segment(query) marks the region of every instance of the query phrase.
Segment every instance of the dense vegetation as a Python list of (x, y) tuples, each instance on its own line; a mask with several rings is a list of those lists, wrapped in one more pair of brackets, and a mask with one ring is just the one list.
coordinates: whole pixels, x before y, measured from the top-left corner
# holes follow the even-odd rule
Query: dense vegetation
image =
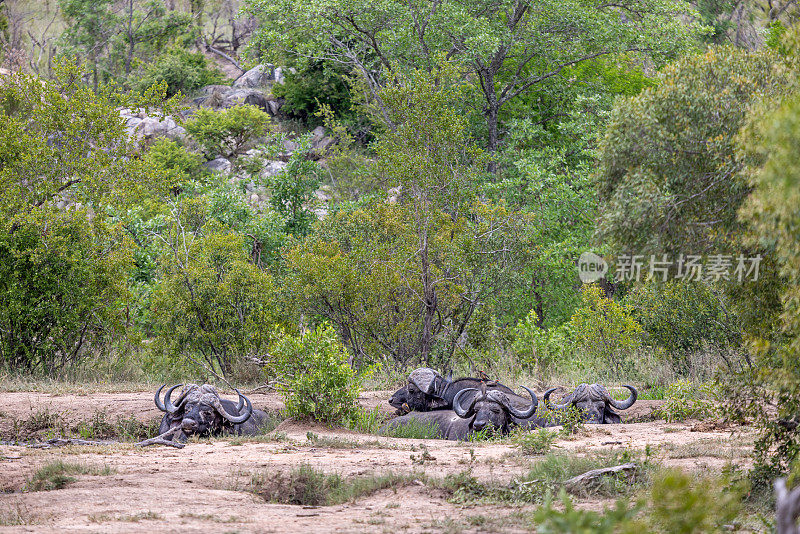
[[(365, 379), (388, 381), (417, 365), (538, 382), (632, 381), (657, 391), (688, 381), (723, 396), (727, 418), (758, 424), (753, 481), (762, 485), (790, 471), (800, 451), (800, 234), (800, 98), (797, 87), (800, 40), (795, 3), (747, 4), (651, 0), (615, 3), (446, 0), (432, 3), (296, 0), (244, 1), (239, 19), (231, 2), (132, 0), (64, 0), (46, 3), (0, 2), (1, 60), (11, 73), (0, 78), (0, 359), (5, 374), (66, 377), (104, 372), (108, 378), (158, 379), (191, 374), (283, 387), (290, 411), (334, 422), (354, 421), (357, 390)], [(272, 75), (265, 98), (222, 105), (213, 88), (231, 84), (219, 67), (240, 73), (261, 64), (282, 66), (283, 77)], [(185, 132), (179, 137), (136, 136), (119, 109), (174, 119)], [(577, 261), (588, 250), (604, 258), (611, 268), (592, 283), (581, 284)], [(55, 23), (24, 33), (26, 6)]]

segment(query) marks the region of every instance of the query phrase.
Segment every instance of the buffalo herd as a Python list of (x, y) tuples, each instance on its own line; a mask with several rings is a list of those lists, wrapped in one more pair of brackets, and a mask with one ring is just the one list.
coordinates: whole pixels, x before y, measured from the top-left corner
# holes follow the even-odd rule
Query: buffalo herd
[(529, 393), (529, 398), (516, 394), (508, 387), (495, 381), (473, 378), (448, 379), (429, 367), (414, 370), (410, 375), (407, 384), (392, 395), (389, 404), (396, 408), (399, 416), (387, 423), (380, 429), (380, 433), (391, 433), (403, 426), (413, 425), (431, 430), (435, 436), (442, 439), (463, 440), (477, 432), (491, 432), (508, 433), (513, 426), (527, 429), (559, 425), (568, 412), (576, 413), (588, 423), (603, 424), (620, 423), (620, 416), (615, 410), (629, 409), (637, 400), (637, 391), (633, 386), (625, 385), (631, 394), (623, 401), (616, 401), (604, 386), (597, 384), (581, 384), (558, 404), (551, 404), (550, 397), (557, 388), (548, 389), (543, 396), (545, 411), (537, 414), (538, 400), (533, 391), (522, 386)]
[[(420, 368), (411, 373), (406, 384), (392, 395), (389, 404), (397, 409), (397, 416), (381, 427), (380, 433), (391, 434), (402, 427), (412, 425), (425, 428), (431, 437), (453, 440), (465, 440), (475, 433), (507, 433), (515, 427), (526, 429), (560, 425), (568, 413), (578, 414), (587, 423), (605, 424), (620, 423), (620, 415), (615, 411), (629, 409), (637, 399), (637, 390), (632, 386), (624, 385), (630, 392), (629, 398), (621, 401), (615, 400), (604, 386), (597, 384), (582, 384), (556, 404), (551, 403), (550, 397), (557, 388), (548, 389), (543, 396), (544, 409), (539, 411), (539, 400), (533, 391), (522, 385), (528, 396), (518, 394), (504, 384), (483, 378), (446, 378), (431, 368)], [(160, 427), (160, 439), (183, 441), (188, 437), (226, 434), (243, 435), (255, 435), (263, 429), (270, 417), (266, 412), (253, 408), (251, 401), (237, 390), (238, 402), (222, 399), (213, 385), (179, 384), (168, 388), (162, 399), (161, 394), (166, 385), (162, 385), (155, 394), (155, 405), (164, 413)], [(176, 399), (172, 399), (172, 392), (183, 385)]]

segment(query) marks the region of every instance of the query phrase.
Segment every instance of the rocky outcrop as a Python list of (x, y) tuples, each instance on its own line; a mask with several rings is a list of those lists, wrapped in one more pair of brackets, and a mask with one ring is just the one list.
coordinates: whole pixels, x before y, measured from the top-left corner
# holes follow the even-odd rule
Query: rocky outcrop
[(219, 85), (204, 86), (200, 91), (200, 96), (193, 101), (194, 105), (218, 109), (227, 109), (238, 105), (247, 104), (257, 106), (274, 117), (278, 115), (284, 101), (284, 98), (277, 98), (267, 91), (254, 88), (234, 87)]
[(147, 116), (143, 110), (138, 110), (120, 109), (120, 115), (125, 121), (125, 125), (127, 132), (130, 137), (136, 137), (146, 140), (150, 140), (159, 137), (164, 137), (175, 140), (182, 139), (186, 136), (186, 130), (181, 126), (170, 116), (161, 117), (157, 116)]

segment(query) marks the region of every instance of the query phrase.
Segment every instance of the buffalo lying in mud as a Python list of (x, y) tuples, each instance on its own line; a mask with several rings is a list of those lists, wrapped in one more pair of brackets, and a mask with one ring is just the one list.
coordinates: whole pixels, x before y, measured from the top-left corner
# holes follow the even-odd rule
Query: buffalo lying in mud
[[(517, 421), (532, 421), (538, 405), (538, 398), (528, 387), (522, 386), (531, 395), (531, 400), (526, 409), (518, 409), (504, 391), (471, 388), (463, 389), (456, 394), (453, 400), (453, 410), (441, 410), (422, 412), (415, 411), (391, 420), (380, 429), (378, 433), (385, 434), (403, 426), (415, 425), (419, 427), (430, 426), (436, 438), (452, 440), (466, 440), (473, 432), (488, 431), (506, 434)], [(540, 425), (544, 426), (546, 422), (542, 420)]]
[(630, 392), (628, 399), (621, 401), (613, 399), (606, 388), (599, 384), (588, 384), (584, 383), (577, 386), (575, 390), (564, 398), (560, 404), (551, 404), (549, 397), (557, 388), (552, 388), (546, 391), (543, 397), (546, 408), (555, 411), (563, 411), (573, 406), (584, 413), (584, 420), (589, 423), (602, 424), (613, 424), (620, 423), (620, 415), (611, 409), (624, 410), (630, 408), (637, 400), (638, 392), (633, 386), (624, 385)]
[(168, 389), (162, 401), (160, 395), (166, 384), (160, 387), (155, 395), (155, 405), (165, 413), (162, 419), (159, 431), (161, 435), (172, 432), (166, 439), (172, 439), (176, 433), (179, 439), (194, 435), (201, 436), (229, 433), (239, 435), (255, 435), (261, 425), (266, 422), (269, 416), (261, 410), (253, 408), (250, 400), (236, 390), (239, 397), (238, 404), (226, 399), (221, 399), (215, 387), (211, 385), (186, 384), (177, 399), (173, 402), (171, 396), (174, 390), (183, 384), (178, 384)]
[(476, 390), (483, 386), (490, 390), (502, 392), (509, 396), (514, 404), (521, 405), (527, 404), (527, 400), (517, 395), (505, 385), (492, 381), (485, 382), (479, 378), (459, 378), (454, 380), (443, 377), (433, 369), (427, 368), (421, 368), (413, 371), (409, 376), (407, 385), (395, 392), (388, 403), (397, 409), (400, 414), (411, 411), (426, 412), (437, 410), (452, 410), (455, 397), (461, 391), (467, 389)]

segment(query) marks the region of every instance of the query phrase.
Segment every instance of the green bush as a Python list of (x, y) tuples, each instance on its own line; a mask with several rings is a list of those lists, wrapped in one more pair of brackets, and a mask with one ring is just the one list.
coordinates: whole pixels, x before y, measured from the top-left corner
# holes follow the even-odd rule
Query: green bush
[(658, 416), (662, 417), (668, 422), (677, 422), (692, 418), (712, 418), (721, 416), (721, 411), (718, 406), (720, 399), (720, 388), (712, 384), (694, 384), (687, 380), (680, 380), (668, 386), (665, 396), (665, 403), (657, 412)]
[(543, 379), (547, 378), (555, 365), (565, 360), (572, 351), (572, 338), (568, 323), (554, 328), (544, 329), (537, 326), (538, 317), (535, 310), (531, 310), (527, 317), (518, 323), (515, 330), (515, 339), (513, 345), (513, 349), (522, 364), (533, 369), (537, 376)]
[(210, 160), (219, 157), (234, 158), (254, 147), (258, 140), (268, 134), (271, 130), (271, 119), (269, 115), (254, 105), (240, 105), (224, 110), (213, 110), (206, 108), (200, 108), (185, 124), (186, 130), (199, 145), (206, 158)]
[(84, 211), (71, 211), (43, 215), (41, 219), (34, 215), (16, 224), (0, 223), (0, 361), (11, 370), (54, 374), (68, 364), (79, 361), (85, 356), (104, 347), (105, 336), (121, 328), (121, 316), (118, 298), (126, 293), (125, 256), (108, 251), (108, 238), (90, 224)]
[(741, 341), (741, 332), (734, 315), (727, 313), (722, 296), (715, 293), (707, 284), (694, 282), (670, 281), (663, 283), (647, 283), (639, 286), (626, 296), (625, 301), (630, 307), (632, 315), (643, 328), (645, 344), (657, 349), (667, 356), (676, 372), (685, 375), (691, 371), (690, 354), (712, 346), (722, 350), (739, 348)]
[(629, 306), (605, 297), (601, 288), (595, 285), (588, 285), (583, 289), (581, 306), (575, 312), (570, 322), (571, 327), (575, 334), (576, 341), (583, 353), (593, 360), (598, 367), (610, 369), (615, 375), (620, 376), (632, 370), (633, 364), (632, 356), (642, 343), (642, 328), (633, 317)]
[(157, 339), (155, 349), (165, 354), (179, 354), (203, 359), (208, 366), (218, 369), (229, 377), (237, 362), (247, 356), (258, 356), (266, 350), (271, 339), (276, 318), (275, 309), (269, 304), (274, 302), (275, 289), (272, 277), (251, 263), (244, 246), (245, 242), (243, 236), (221, 229), (217, 224), (206, 224), (201, 235), (177, 231), (167, 235), (168, 244), (160, 259), (162, 279), (153, 296), (151, 312)]
[(153, 85), (165, 81), (167, 85), (167, 94), (171, 96), (180, 93), (189, 94), (204, 86), (225, 83), (227, 78), (217, 69), (210, 65), (206, 57), (201, 52), (194, 53), (178, 47), (168, 49), (148, 64), (132, 84), (134, 89), (142, 92)]
[(174, 141), (159, 137), (151, 146), (144, 157), (148, 167), (154, 167), (163, 169), (168, 177), (173, 192), (179, 192), (184, 188), (185, 182), (196, 177), (203, 171), (201, 158), (196, 154), (189, 151), (184, 147)]
[(557, 437), (557, 433), (545, 428), (541, 428), (535, 431), (525, 431), (521, 432), (515, 437), (515, 441), (520, 450), (523, 455), (542, 455), (548, 453)]
[(359, 376), (349, 364), (347, 350), (341, 343), (336, 332), (330, 325), (324, 323), (311, 331), (297, 336), (285, 334), (276, 341), (271, 350), (277, 361), (275, 370), (281, 382), (279, 388), (284, 392), (286, 411), (289, 416), (308, 418), (329, 423), (346, 423), (358, 417), (360, 409), (357, 400), (360, 393), (363, 376)]
[(650, 494), (649, 520), (654, 531), (672, 534), (687, 534), (721, 532), (725, 530), (724, 525), (730, 523), (737, 515), (741, 506), (742, 488), (737, 484), (728, 484), (725, 480), (708, 477), (694, 477), (677, 470), (668, 470), (655, 477)]
[(275, 96), (285, 98), (285, 103), (281, 110), (292, 117), (303, 121), (312, 126), (322, 124), (322, 119), (318, 117), (321, 103), (326, 105), (339, 116), (350, 112), (351, 102), (350, 94), (347, 82), (342, 71), (331, 64), (324, 64), (320, 62), (312, 62), (294, 73), (288, 72), (285, 77), (284, 83), (274, 85), (271, 90)]

